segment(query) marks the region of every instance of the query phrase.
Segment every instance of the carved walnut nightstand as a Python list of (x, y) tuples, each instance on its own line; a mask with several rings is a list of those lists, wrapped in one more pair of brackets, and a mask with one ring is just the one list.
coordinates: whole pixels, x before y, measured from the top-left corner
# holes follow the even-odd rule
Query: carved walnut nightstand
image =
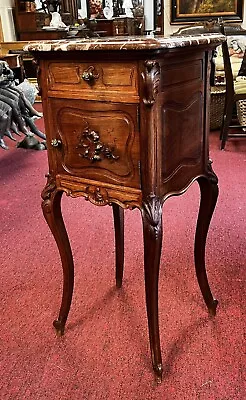
[(59, 334), (63, 334), (72, 299), (74, 276), (73, 259), (61, 212), (60, 203), (63, 192), (72, 197), (82, 196), (97, 206), (112, 205), (114, 217), (116, 249), (116, 285), (121, 288), (123, 272), (124, 248), (123, 228), (124, 220), (123, 209), (138, 207), (142, 214), (144, 242), (144, 258), (146, 297), (150, 345), (154, 372), (160, 381), (163, 371), (160, 346), (158, 316), (158, 282), (162, 237), (162, 205), (169, 196), (182, 194), (194, 180), (198, 181), (201, 191), (201, 200), (195, 240), (195, 263), (198, 282), (209, 312), (215, 316), (217, 303), (210, 291), (205, 268), (205, 247), (206, 237), (218, 194), (217, 178), (212, 170), (208, 150), (209, 119), (208, 115), (209, 95), (209, 78), (211, 50), (224, 40), (223, 35), (211, 34), (207, 36), (162, 38), (155, 39), (150, 37), (108, 38), (85, 40), (30, 43), (26, 49), (32, 52), (39, 65), (38, 75), (42, 96), (47, 140), (49, 164), (48, 182), (42, 194), (44, 215), (57, 242), (62, 262), (64, 278), (63, 296), (59, 316), (54, 325)]

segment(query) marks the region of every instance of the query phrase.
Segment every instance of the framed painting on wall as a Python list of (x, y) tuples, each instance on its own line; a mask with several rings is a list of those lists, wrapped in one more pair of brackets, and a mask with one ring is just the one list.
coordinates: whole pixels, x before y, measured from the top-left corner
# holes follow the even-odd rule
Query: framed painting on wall
[(96, 18), (103, 14), (102, 13), (104, 6), (104, 0), (87, 0), (88, 8), (88, 14), (89, 18)]
[(179, 23), (194, 22), (203, 20), (214, 19), (221, 17), (225, 20), (236, 21), (242, 21), (243, 13), (243, 0), (219, 0), (215, 1), (211, 0), (171, 0), (171, 23)]

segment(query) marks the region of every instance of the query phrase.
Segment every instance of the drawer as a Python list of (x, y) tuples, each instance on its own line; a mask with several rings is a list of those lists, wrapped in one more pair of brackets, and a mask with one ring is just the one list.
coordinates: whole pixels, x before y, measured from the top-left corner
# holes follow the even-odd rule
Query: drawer
[[(51, 122), (47, 130), (47, 142), (49, 154), (54, 161), (56, 172), (60, 174), (67, 174), (72, 176), (136, 188), (140, 188), (139, 167), (139, 136), (138, 105), (115, 104), (77, 100), (69, 100), (65, 102), (60, 99), (55, 99), (51, 98), (48, 104)], [(54, 145), (54, 138), (58, 141), (58, 146)]]
[(98, 99), (98, 96), (105, 98), (111, 99), (112, 94), (121, 99), (125, 94), (129, 95), (138, 96), (137, 68), (137, 64), (133, 63), (111, 63), (107, 62), (101, 63), (95, 62), (82, 63), (68, 62), (66, 63), (52, 62), (49, 65), (48, 70), (49, 90), (63, 92), (63, 97), (66, 92), (72, 96), (78, 95), (82, 98), (87, 98)]

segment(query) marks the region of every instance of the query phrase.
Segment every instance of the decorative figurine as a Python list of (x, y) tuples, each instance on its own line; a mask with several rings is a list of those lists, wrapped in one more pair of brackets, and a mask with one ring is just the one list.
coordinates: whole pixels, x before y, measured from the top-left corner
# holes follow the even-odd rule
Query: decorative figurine
[[(23, 141), (23, 145), (20, 144), (18, 147), (33, 148), (33, 144), (35, 141), (37, 145), (37, 149), (42, 149), (46, 148), (45, 142), (41, 143), (33, 136), (35, 135), (44, 140), (46, 139), (46, 135), (36, 127), (34, 120), (42, 117), (42, 113), (40, 113), (34, 108), (32, 104), (35, 98), (32, 92), (35, 90), (28, 81), (24, 81), (20, 85), (16, 85), (13, 72), (9, 67), (8, 63), (4, 61), (0, 61), (0, 147), (4, 149), (9, 149), (3, 137), (7, 137), (15, 141), (14, 134), (20, 135), (20, 132), (26, 135), (27, 139)], [(28, 144), (28, 138), (31, 139), (31, 147)]]
[(52, 18), (51, 19), (50, 26), (56, 28), (62, 28), (67, 26), (63, 23), (61, 15), (58, 12), (54, 11), (56, 12), (52, 12), (51, 15)]
[(123, 3), (123, 8), (125, 11), (126, 16), (130, 18), (133, 18), (133, 14), (132, 11), (133, 7), (132, 0), (124, 0)]

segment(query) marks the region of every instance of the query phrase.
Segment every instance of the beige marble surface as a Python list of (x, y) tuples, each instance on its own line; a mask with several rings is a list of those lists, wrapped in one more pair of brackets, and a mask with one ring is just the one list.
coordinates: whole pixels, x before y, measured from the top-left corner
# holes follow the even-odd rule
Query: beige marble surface
[(215, 33), (205, 34), (192, 36), (164, 37), (159, 36), (155, 37), (146, 36), (118, 37), (90, 38), (91, 39), (70, 39), (29, 42), (24, 48), (25, 51), (76, 51), (99, 50), (153, 50), (173, 48), (194, 46), (208, 44), (218, 44), (225, 40), (225, 36)]

